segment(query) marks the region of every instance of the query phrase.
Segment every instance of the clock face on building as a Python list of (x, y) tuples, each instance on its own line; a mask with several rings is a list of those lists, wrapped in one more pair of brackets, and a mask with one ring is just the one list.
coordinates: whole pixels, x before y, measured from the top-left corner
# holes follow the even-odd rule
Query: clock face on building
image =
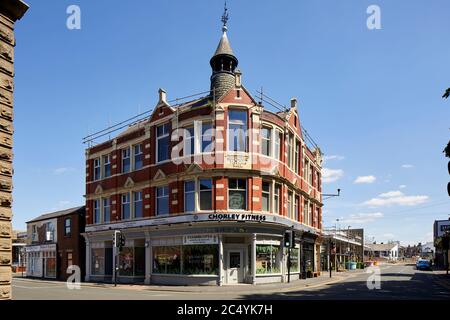
[(245, 198), (244, 200), (244, 195), (240, 193), (234, 193), (230, 195), (229, 203), (230, 205), (230, 209), (242, 209), (244, 208)]

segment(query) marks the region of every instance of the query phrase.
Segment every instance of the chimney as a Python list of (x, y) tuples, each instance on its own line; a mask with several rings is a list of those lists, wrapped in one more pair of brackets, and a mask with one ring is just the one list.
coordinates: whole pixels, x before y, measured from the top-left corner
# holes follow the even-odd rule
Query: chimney
[(236, 69), (235, 72), (235, 86), (238, 88), (240, 88), (242, 84), (241, 85), (241, 80), (242, 72), (238, 69)]
[(166, 98), (166, 91), (164, 89), (160, 88), (159, 89), (158, 91), (159, 95), (159, 100), (158, 104), (159, 104), (163, 103), (168, 105)]
[(295, 98), (291, 98), (291, 109), (293, 108), (297, 108), (297, 99)]

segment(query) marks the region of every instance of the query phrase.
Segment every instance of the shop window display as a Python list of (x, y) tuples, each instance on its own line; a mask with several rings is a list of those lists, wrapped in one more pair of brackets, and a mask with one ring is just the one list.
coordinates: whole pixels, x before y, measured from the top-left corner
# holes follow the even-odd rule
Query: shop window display
[(256, 244), (256, 274), (262, 274), (281, 273), (280, 264), (279, 246), (271, 245), (262, 245)]

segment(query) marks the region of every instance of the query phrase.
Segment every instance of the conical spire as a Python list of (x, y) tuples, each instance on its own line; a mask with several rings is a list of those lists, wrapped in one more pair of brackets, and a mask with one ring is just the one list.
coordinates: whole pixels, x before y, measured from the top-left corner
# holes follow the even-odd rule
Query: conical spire
[(223, 33), (216, 50), (210, 61), (211, 69), (212, 67), (211, 84), (211, 88), (214, 92), (216, 99), (220, 98), (224, 94), (235, 84), (235, 70), (238, 64), (238, 60), (234, 54), (227, 36), (227, 30), (228, 14), (225, 1), (225, 6), (224, 13), (221, 20), (223, 22), (222, 31)]

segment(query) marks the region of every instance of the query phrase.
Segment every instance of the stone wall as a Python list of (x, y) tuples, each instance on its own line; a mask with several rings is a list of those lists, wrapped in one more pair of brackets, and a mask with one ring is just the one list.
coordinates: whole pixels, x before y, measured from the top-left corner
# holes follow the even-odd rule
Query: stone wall
[(11, 299), (11, 277), (12, 245), (11, 241), (12, 233), (12, 227), (11, 223), (12, 215), (12, 182), (13, 168), (12, 164), (13, 156), (12, 148), (13, 138), (13, 94), (14, 86), (13, 82), (14, 72), (14, 49), (15, 45), (14, 26), (15, 21), (23, 16), (28, 7), (21, 0), (2, 0), (0, 4), (0, 300), (5, 299)]

